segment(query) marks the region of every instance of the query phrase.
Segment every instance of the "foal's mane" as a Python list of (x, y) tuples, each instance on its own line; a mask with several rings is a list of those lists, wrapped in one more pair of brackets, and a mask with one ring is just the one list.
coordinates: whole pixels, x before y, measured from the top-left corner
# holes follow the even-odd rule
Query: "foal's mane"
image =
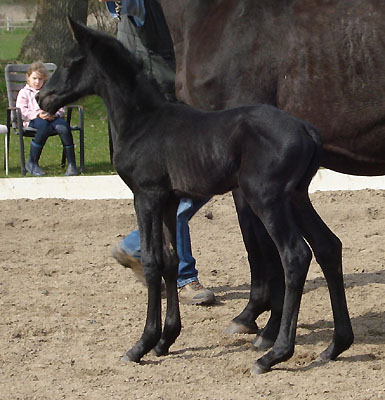
[(93, 31), (92, 34), (95, 35), (95, 45), (91, 47), (91, 51), (94, 50), (93, 53), (99, 60), (99, 61), (109, 73), (109, 77), (113, 80), (117, 80), (121, 83), (127, 82), (135, 93), (138, 96), (148, 104), (165, 100), (165, 96), (162, 92), (156, 80), (150, 76), (147, 72), (143, 61), (135, 57), (120, 41), (108, 34), (101, 32), (97, 32)]

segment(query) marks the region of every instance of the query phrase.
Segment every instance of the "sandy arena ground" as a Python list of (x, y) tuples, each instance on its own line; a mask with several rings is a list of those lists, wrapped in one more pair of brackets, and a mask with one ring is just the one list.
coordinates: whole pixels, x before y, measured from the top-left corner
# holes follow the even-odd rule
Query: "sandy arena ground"
[[(293, 358), (279, 365), (270, 373), (260, 376), (250, 376), (249, 371), (253, 363), (262, 353), (254, 350), (251, 344), (253, 335), (224, 336), (223, 329), (244, 307), (248, 299), (249, 279), (247, 260), (230, 195), (216, 197), (198, 213), (191, 223), (193, 250), (198, 262), (201, 282), (214, 290), (218, 303), (211, 307), (181, 305), (183, 330), (167, 357), (158, 358), (151, 354), (145, 356), (140, 364), (124, 364), (119, 358), (139, 339), (143, 328), (146, 310), (146, 291), (133, 277), (131, 271), (124, 269), (110, 257), (110, 251), (123, 235), (135, 227), (135, 216), (131, 200), (0, 200), (1, 247), (0, 258), (1, 277), (0, 284), (0, 400), (88, 399), (264, 399), (348, 399), (361, 400), (385, 398), (385, 191), (364, 190), (353, 192), (317, 192), (311, 196), (317, 210), (342, 241), (344, 246), (343, 260), (348, 304), (356, 337), (354, 345), (336, 361), (321, 365), (311, 363), (332, 339), (333, 322), (327, 289), (319, 267), (313, 261), (307, 280), (299, 318), (296, 349)], [(214, 216), (211, 220), (205, 217), (210, 210)], [(257, 322), (262, 325), (266, 318), (265, 314)]]

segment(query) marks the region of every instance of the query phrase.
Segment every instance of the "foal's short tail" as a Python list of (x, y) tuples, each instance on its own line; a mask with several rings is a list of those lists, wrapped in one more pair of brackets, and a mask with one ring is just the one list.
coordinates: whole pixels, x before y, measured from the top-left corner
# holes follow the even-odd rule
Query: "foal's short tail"
[(322, 144), (321, 137), (315, 127), (310, 124), (305, 124), (304, 128), (305, 128), (306, 132), (311, 139), (313, 145), (311, 146), (313, 153), (310, 159), (308, 167), (306, 170), (304, 175), (300, 181), (297, 187), (298, 190), (303, 191), (305, 190), (308, 191), (308, 188), (312, 179), (318, 170), (320, 166), (321, 162), (322, 150)]

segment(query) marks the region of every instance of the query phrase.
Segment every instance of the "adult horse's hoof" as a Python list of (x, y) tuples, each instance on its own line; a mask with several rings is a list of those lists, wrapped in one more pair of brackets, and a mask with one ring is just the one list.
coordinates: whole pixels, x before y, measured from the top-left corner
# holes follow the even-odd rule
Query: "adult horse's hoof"
[(350, 334), (352, 335), (347, 335), (342, 339), (344, 340), (338, 339), (338, 344), (334, 341), (318, 356), (317, 361), (320, 362), (334, 360), (344, 351), (350, 348), (350, 347), (353, 342), (354, 338), (353, 333)]
[(227, 335), (240, 334), (253, 334), (258, 333), (258, 330), (257, 325), (254, 329), (234, 321), (231, 321), (229, 325), (224, 329), (223, 333)]
[(270, 339), (265, 338), (262, 336), (256, 336), (253, 341), (253, 345), (256, 349), (261, 350), (266, 350), (272, 347), (273, 347), (274, 343), (275, 342)]
[(125, 355), (121, 358), (121, 361), (126, 362), (134, 362), (139, 363), (140, 361), (140, 357), (136, 356), (132, 351), (133, 350), (128, 350)]
[(270, 368), (268, 369), (264, 368), (256, 362), (255, 362), (253, 366), (250, 371), (251, 375), (259, 375), (264, 374), (270, 371), (271, 370)]

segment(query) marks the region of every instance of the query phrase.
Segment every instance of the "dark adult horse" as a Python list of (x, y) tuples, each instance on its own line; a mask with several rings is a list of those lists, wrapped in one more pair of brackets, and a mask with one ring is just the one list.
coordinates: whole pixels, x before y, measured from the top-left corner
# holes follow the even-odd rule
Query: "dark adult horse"
[(320, 130), (324, 146), (322, 164), (326, 167), (340, 172), (361, 175), (385, 175), (385, 9), (384, 0), (160, 0), (173, 37), (177, 64), (176, 81), (176, 94), (179, 99), (193, 106), (204, 109), (223, 109), (258, 103), (273, 104), (304, 120), (309, 121)]
[[(114, 148), (114, 165), (120, 176), (133, 191), (141, 238), (142, 262), (148, 288), (147, 320), (142, 337), (123, 358), (137, 362), (152, 349), (159, 355), (164, 355), (180, 333), (181, 325), (176, 283), (178, 262), (176, 250), (176, 211), (180, 196), (207, 197), (237, 188), (242, 191), (243, 198), (265, 226), (281, 256), (286, 282), (282, 319), (278, 337), (272, 349), (255, 363), (252, 372), (258, 373), (266, 372), (274, 365), (291, 357), (293, 353), (298, 313), (304, 284), (311, 257), (311, 251), (303, 238), (309, 243), (319, 261), (329, 286), (335, 325), (333, 341), (320, 357), (324, 360), (334, 359), (352, 344), (353, 334), (346, 304), (341, 265), (341, 243), (323, 222), (311, 205), (308, 195), (308, 185), (319, 166), (321, 143), (314, 127), (272, 106), (259, 105), (214, 112), (203, 112), (186, 105), (168, 103), (146, 77), (141, 67), (131, 54), (113, 37), (91, 30), (70, 20), (74, 36), (78, 43), (64, 58), (63, 63), (40, 92), (39, 102), (42, 108), (53, 114), (59, 107), (85, 95), (96, 94), (103, 97), (111, 123)], [(165, 279), (167, 295), (167, 309), (163, 332), (161, 324), (161, 277)]]
[[(179, 99), (199, 108), (209, 110), (222, 109), (258, 103), (272, 104), (314, 124), (320, 131), (323, 143), (322, 165), (339, 172), (361, 175), (385, 175), (385, 8), (382, 0), (160, 0), (174, 41), (177, 68), (176, 75), (176, 94)], [(279, 310), (277, 299), (279, 279), (264, 278), (273, 267), (279, 277), (280, 260), (260, 222), (252, 216), (251, 211), (239, 192), (234, 192), (237, 211), (252, 271), (250, 300), (246, 307), (229, 328), (227, 332), (250, 332), (256, 330), (255, 320), (262, 311), (272, 308), (272, 318), (255, 343), (264, 347), (273, 342), (277, 333)], [(269, 270), (263, 272), (263, 265), (269, 265)], [(255, 243), (261, 243), (258, 252)]]

